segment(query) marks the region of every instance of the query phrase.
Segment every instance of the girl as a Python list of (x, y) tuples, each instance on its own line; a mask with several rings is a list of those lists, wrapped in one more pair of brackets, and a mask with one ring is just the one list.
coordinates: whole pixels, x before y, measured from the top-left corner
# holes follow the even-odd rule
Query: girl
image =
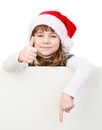
[(73, 101), (75, 96), (78, 91), (88, 79), (93, 69), (93, 66), (87, 61), (83, 59), (75, 57), (75, 56), (70, 54), (69, 51), (72, 46), (72, 42), (71, 39), (74, 34), (76, 30), (76, 27), (68, 18), (57, 11), (46, 11), (41, 13), (40, 14), (40, 15), (32, 21), (32, 22), (29, 29), (29, 44), (19, 52), (9, 57), (4, 61), (3, 68), (7, 71), (12, 72), (16, 72), (21, 71), (25, 68), (29, 66), (66, 66), (72, 68), (75, 72), (75, 73), (71, 81), (67, 84), (62, 93), (61, 96), (59, 111), (59, 118), (62, 123), (63, 119), (63, 112), (69, 112), (74, 106), (74, 105)]

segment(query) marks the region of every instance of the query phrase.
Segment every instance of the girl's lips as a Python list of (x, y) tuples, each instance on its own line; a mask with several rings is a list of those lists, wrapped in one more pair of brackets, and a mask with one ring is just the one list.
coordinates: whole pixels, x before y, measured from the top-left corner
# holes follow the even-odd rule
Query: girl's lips
[(51, 49), (51, 47), (40, 47), (41, 49), (45, 49), (46, 50)]
[(52, 48), (50, 47), (39, 47), (42, 48)]

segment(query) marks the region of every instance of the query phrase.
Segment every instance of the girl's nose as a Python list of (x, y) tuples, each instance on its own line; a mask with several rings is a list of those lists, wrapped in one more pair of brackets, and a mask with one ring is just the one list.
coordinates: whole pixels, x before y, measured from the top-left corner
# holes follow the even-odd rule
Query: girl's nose
[(48, 37), (44, 37), (43, 42), (43, 43), (48, 44), (49, 44), (49, 38)]

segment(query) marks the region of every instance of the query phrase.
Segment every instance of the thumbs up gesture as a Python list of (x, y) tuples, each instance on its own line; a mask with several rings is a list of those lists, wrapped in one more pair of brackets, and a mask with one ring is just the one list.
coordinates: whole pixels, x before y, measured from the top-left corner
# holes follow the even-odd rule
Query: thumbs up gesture
[(31, 63), (33, 62), (37, 55), (37, 49), (33, 46), (34, 44), (34, 38), (32, 35), (32, 37), (28, 45), (29, 46), (27, 46), (20, 51), (19, 53), (18, 62), (22, 62)]

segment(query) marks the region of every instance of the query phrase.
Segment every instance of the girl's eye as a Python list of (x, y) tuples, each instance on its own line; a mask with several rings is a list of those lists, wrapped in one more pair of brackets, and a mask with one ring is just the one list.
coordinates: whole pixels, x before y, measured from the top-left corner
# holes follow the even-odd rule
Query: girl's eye
[(56, 38), (58, 36), (54, 35), (51, 35), (52, 38)]
[(37, 37), (43, 37), (43, 35), (42, 34), (38, 34)]

